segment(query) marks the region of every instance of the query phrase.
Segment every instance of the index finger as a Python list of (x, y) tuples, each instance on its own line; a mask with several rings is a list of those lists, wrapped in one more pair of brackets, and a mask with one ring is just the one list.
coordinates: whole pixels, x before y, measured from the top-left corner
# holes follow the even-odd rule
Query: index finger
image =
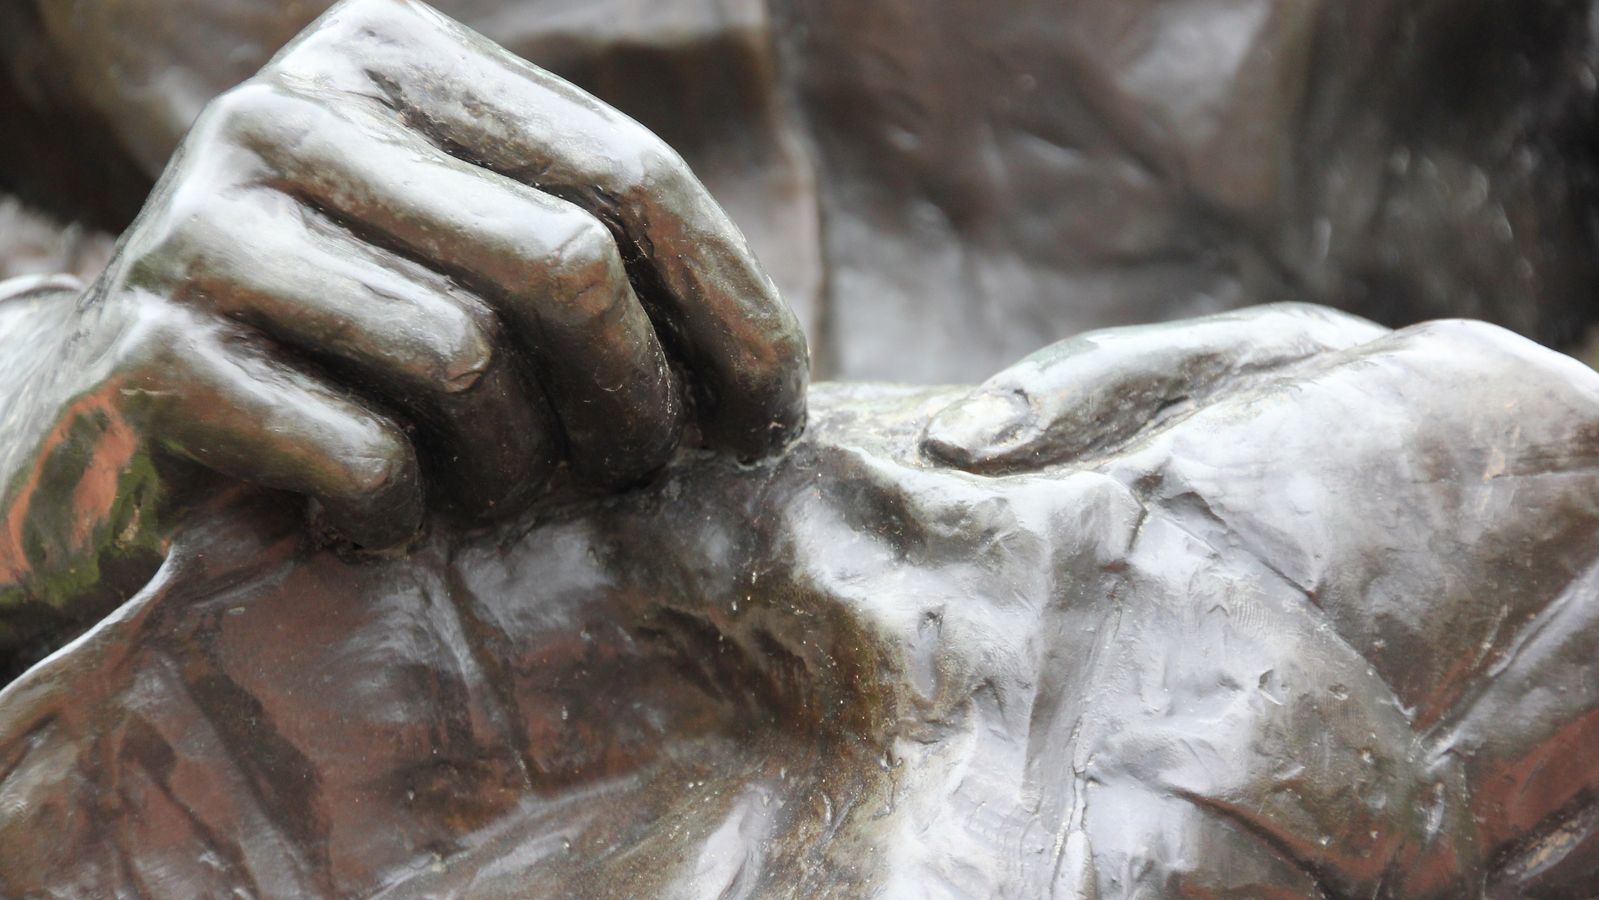
[(702, 432), (709, 441), (744, 456), (757, 456), (784, 445), (803, 424), (809, 359), (800, 325), (752, 254), (742, 234), (677, 154), (641, 125), (565, 81), (530, 64), (448, 18), (410, 0), (348, 0), (333, 9), (269, 65), (267, 75), (292, 79), (300, 89), (361, 95), (376, 101), (448, 153), (572, 202), (610, 226), (666, 348), (690, 367)]

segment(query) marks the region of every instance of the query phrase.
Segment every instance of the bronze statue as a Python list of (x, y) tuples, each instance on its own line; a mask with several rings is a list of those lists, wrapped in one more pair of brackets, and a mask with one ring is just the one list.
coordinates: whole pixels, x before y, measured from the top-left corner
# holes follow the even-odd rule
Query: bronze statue
[[(1090, 332), (1027, 357), (974, 389), (808, 384), (805, 331), (719, 204), (666, 142), (595, 98), (412, 0), (349, 0), (318, 20), (252, 78), (206, 106), (102, 273), (8, 282), (0, 302), (0, 642), (16, 661), (0, 700), (0, 894), (31, 896), (695, 896), (1582, 895), (1599, 878), (1594, 476), (1599, 374), (1494, 325), (1444, 321), (1395, 331), (1325, 307), (1275, 304), (1173, 324)], [(1345, 184), (1307, 205), (1222, 159), (1266, 135), (1186, 134), (1149, 171), (1191, 172), (1182, 189), (1231, 209), (1228, 263), (1225, 308), (1273, 285), (1358, 299), (1364, 249), (1259, 245), (1265, 224), (1368, 202)], [(1583, 189), (1577, 161), (1515, 181), (1495, 168), (1463, 224), (1557, 251), (1529, 266), (1545, 300), (1522, 325), (1554, 341), (1585, 278), (1584, 231), (1538, 201)], [(899, 230), (892, 182), (868, 209), (817, 214), (854, 242), (946, 232), (935, 263), (1020, 235), (988, 231), (970, 196), (1019, 157), (939, 147), (980, 170), (908, 174), (948, 221)], [(6, 14), (38, 36), (78, 16), (87, 60), (105, 60), (120, 4), (90, 10), (44, 1)], [(1163, 222), (1152, 200), (1059, 266), (1077, 274), (1190, 217)], [(823, 15), (828, 3), (777, 9), (867, 42), (916, 17), (887, 2)], [(1242, 3), (1200, 21), (1248, 35), (1293, 34), (1321, 8)], [(160, 130), (208, 91), (143, 92), (132, 155), (164, 161)], [(1071, 69), (1108, 141), (1155, 141), (1103, 106), (1159, 73), (1105, 85)], [(999, 145), (1077, 164), (1045, 125), (1008, 118)], [(835, 247), (830, 302), (878, 284), (858, 267), (866, 245)], [(847, 151), (820, 141), (835, 191), (869, 182)], [(1390, 316), (1428, 309), (1448, 282), (1395, 291)], [(995, 260), (938, 292), (1017, 282)], [(1381, 203), (1368, 241), (1422, 227)], [(805, 89), (827, 97), (844, 76), (809, 60)], [(861, 362), (845, 339), (830, 366), (857, 375), (892, 361)], [(926, 135), (864, 128), (916, 159)], [(836, 122), (900, 122), (834, 98)], [(854, 345), (922, 352), (909, 329)], [(1550, 227), (1518, 239), (1509, 209)], [(1468, 149), (1514, 157), (1527, 143)], [(1077, 24), (1117, 17), (1084, 5)]]
[[(1332, 305), (1394, 327), (1448, 315), (1487, 319), (1562, 349), (1579, 344), (1592, 323), (1596, 49), (1588, 0), (1512, 3), (1496, 0), (1006, 0), (1002, 3), (896, 0), (437, 0), (438, 9), (640, 121), (682, 154), (750, 241), (810, 336), (818, 378), (973, 384), (1039, 347), (1089, 329), (1187, 317), (1289, 298)], [(333, 0), (13, 0), (0, 8), (0, 186), (45, 210), (122, 232), (194, 119), (211, 98), (250, 77)], [(74, 241), (60, 265), (93, 269), (101, 254)], [(5, 271), (4, 218), (0, 214), (0, 271)]]

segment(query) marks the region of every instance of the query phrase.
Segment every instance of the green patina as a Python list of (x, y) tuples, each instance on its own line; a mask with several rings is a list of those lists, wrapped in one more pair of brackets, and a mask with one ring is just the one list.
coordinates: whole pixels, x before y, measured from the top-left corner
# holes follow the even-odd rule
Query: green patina
[(12, 646), (38, 637), (37, 632), (52, 622), (70, 626), (101, 614), (125, 598), (126, 586), (105, 583), (104, 573), (160, 560), (162, 535), (155, 526), (163, 491), (155, 465), (147, 452), (136, 453), (118, 475), (114, 502), (104, 518), (94, 524), (86, 542), (75, 537), (80, 524), (70, 499), (86, 474), (112, 422), (105, 412), (97, 410), (85, 413), (72, 422), (65, 436), (42, 465), (22, 529), (22, 549), (29, 572), (22, 584), (0, 587), (0, 646)]

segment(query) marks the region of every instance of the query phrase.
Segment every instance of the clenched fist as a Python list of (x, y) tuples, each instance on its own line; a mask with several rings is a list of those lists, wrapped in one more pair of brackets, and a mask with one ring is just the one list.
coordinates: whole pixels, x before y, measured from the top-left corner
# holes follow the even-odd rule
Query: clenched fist
[(632, 120), (420, 4), (408, 0), (353, 0), (333, 8), (252, 79), (213, 102), (195, 125), (102, 277), (84, 291), (58, 281), (14, 285), (0, 305), (0, 515), (0, 609), (12, 623), (62, 616), (107, 560), (149, 536), (154, 499), (167, 492), (162, 460), (187, 460), (231, 478), (315, 497), (332, 525), (358, 544), (377, 548), (407, 539), (430, 501), (470, 518), (519, 510), (538, 496), (564, 462), (580, 482), (610, 487), (634, 482), (667, 460), (690, 423), (707, 445), (749, 458), (782, 446), (802, 425), (808, 373), (804, 335), (732, 223), (673, 151)]

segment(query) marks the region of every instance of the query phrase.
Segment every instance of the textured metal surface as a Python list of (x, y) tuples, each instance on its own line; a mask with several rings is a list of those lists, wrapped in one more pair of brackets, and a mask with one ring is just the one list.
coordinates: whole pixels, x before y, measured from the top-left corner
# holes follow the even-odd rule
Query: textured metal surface
[(138, 599), (0, 694), (0, 889), (9, 894), (513, 896), (1405, 896), (1578, 892), (1595, 878), (1599, 613), (1595, 441), (1599, 428), (1599, 376), (1503, 331), (1465, 324), (1422, 327), (1219, 381), (1213, 392), (1093, 459), (977, 477), (934, 462), (919, 449), (928, 418), (962, 395), (954, 391), (825, 386), (812, 393), (813, 429), (783, 459), (749, 468), (707, 457), (681, 460), (651, 489), (467, 535), (438, 524), (408, 555), (350, 558), (304, 537), (295, 511), (267, 497), (208, 512), (180, 537), (163, 572)]
[[(100, 133), (162, 180), (92, 283), (40, 277), (0, 288), (0, 647), (15, 678), (0, 693), (0, 893), (9, 896), (1583, 896), (1599, 877), (1599, 500), (1599, 374), (1494, 325), (1448, 321), (1396, 331), (1321, 306), (1277, 305), (1051, 341), (1088, 324), (1162, 318), (1293, 295), (1402, 320), (1450, 311), (1489, 315), (1551, 342), (1570, 338), (1591, 313), (1587, 131), (1594, 87), (1585, 4), (1226, 2), (949, 4), (786, 2), (453, 4), (450, 11), (597, 90), (588, 94), (408, 0), (342, 4), (230, 92), (325, 4), (37, 1), (0, 9), (8, 77), (0, 165), (36, 189), (88, 158), (105, 161), (93, 184), (127, 183)], [(975, 388), (807, 385), (806, 329), (836, 372), (975, 380), (1036, 349)], [(801, 302), (791, 315), (733, 221), (738, 219)]]

